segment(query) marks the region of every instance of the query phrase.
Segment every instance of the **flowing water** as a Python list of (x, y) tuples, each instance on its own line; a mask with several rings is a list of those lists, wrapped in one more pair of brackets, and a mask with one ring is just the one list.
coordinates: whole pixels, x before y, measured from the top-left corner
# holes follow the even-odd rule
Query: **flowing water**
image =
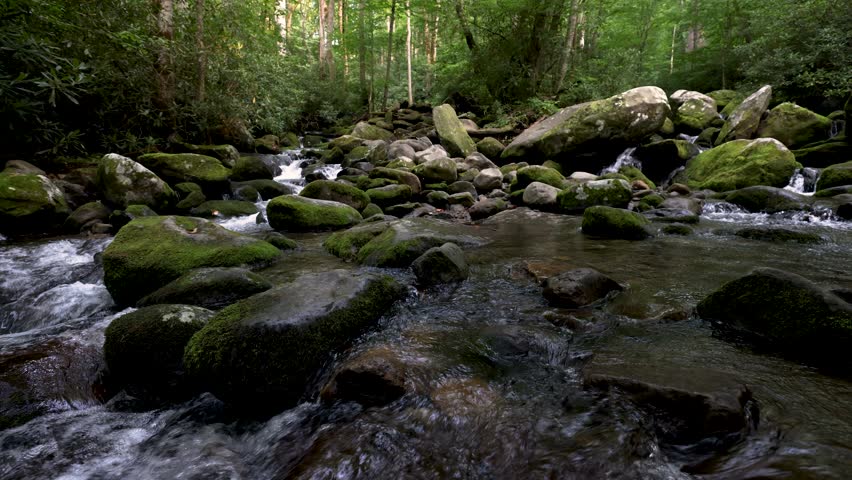
[(636, 147), (628, 148), (618, 156), (615, 162), (611, 165), (603, 169), (600, 173), (600, 175), (611, 173), (618, 173), (622, 167), (631, 166), (641, 169), (641, 161), (632, 155), (635, 153)]
[[(0, 479), (174, 479), (623, 478), (629, 479), (852, 478), (852, 382), (719, 336), (712, 326), (689, 314), (696, 303), (715, 288), (762, 265), (799, 273), (822, 285), (852, 288), (852, 223), (835, 220), (829, 213), (752, 215), (726, 203), (711, 203), (692, 237), (662, 236), (643, 242), (593, 240), (580, 233), (580, 218), (515, 210), (506, 214), (511, 220), (459, 228), (490, 241), (486, 246), (465, 251), (472, 270), (470, 279), (459, 285), (414, 291), (387, 314), (376, 328), (330, 362), (323, 376), (345, 359), (376, 348), (390, 349), (406, 366), (408, 393), (390, 405), (365, 409), (353, 403), (323, 405), (312, 390), (299, 405), (264, 421), (238, 421), (214, 397), (205, 393), (185, 403), (152, 411), (132, 411), (121, 396), (105, 403), (98, 388), (104, 327), (127, 311), (117, 313), (104, 289), (97, 255), (110, 239), (64, 238), (38, 242), (0, 244), (0, 367), (0, 399), (7, 400), (10, 370), (41, 390), (40, 414), (22, 426), (0, 431)], [(655, 374), (667, 386), (688, 380), (711, 389), (719, 377), (727, 384), (748, 385), (759, 408), (759, 423), (746, 437), (728, 444), (675, 444), (656, 434), (654, 416), (616, 393), (604, 394), (583, 388), (583, 370), (593, 361), (616, 364), (625, 377)], [(548, 307), (528, 269), (560, 270), (586, 266), (595, 268), (627, 286), (626, 290), (598, 309), (571, 311)], [(322, 251), (323, 234), (292, 235), (301, 246), (261, 272), (275, 283), (286, 282), (302, 272), (354, 267)], [(817, 245), (763, 243), (728, 235), (729, 230), (758, 223), (818, 233), (827, 241)], [(253, 234), (267, 230), (251, 216), (225, 221), (224, 225)], [(281, 159), (288, 181), (298, 184), (293, 164), (301, 159)], [(410, 280), (408, 271), (390, 271), (401, 280)]]

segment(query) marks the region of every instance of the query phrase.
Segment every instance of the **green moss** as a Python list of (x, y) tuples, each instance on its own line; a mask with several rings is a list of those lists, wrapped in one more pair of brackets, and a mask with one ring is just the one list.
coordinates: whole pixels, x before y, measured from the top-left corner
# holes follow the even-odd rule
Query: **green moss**
[(362, 190), (358, 188), (339, 182), (327, 180), (317, 180), (308, 184), (299, 194), (304, 197), (339, 202), (350, 206), (358, 210), (364, 209), (370, 202), (370, 197)]
[(786, 186), (794, 172), (801, 167), (791, 152), (778, 142), (772, 139), (759, 139), (754, 141), (742, 140), (735, 140), (700, 154), (688, 163), (685, 172), (689, 187), (696, 189), (707, 189), (719, 191), (725, 191), (758, 185), (766, 185), (780, 188)]
[(264, 240), (273, 245), (280, 250), (284, 251), (289, 250), (293, 250), (298, 248), (298, 243), (293, 240), (288, 238), (282, 234), (278, 232), (270, 232), (263, 236)]
[(687, 236), (693, 234), (693, 229), (686, 225), (679, 223), (665, 225), (661, 230), (662, 232), (669, 235), (674, 235)]
[(639, 203), (638, 210), (643, 211), (654, 209), (660, 206), (665, 199), (658, 194), (654, 193), (654, 194), (647, 195), (641, 199)]
[(448, 190), (449, 186), (447, 183), (443, 182), (439, 183), (426, 184), (424, 188), (427, 190), (438, 191), (444, 191)]
[(362, 217), (366, 219), (376, 215), (383, 215), (382, 209), (377, 204), (371, 203), (361, 211)]
[(267, 206), (267, 215), (270, 226), (277, 230), (292, 231), (319, 231), (346, 228), (360, 222), (362, 218), (358, 211), (346, 204), (291, 195), (285, 195), (272, 199)]
[(715, 104), (711, 104), (705, 103), (701, 98), (691, 98), (682, 104), (677, 110), (674, 122), (676, 126), (685, 131), (692, 133), (698, 133), (710, 126), (713, 121), (719, 118), (717, 112)]
[(561, 191), (557, 195), (557, 209), (564, 213), (576, 213), (590, 207), (599, 205), (624, 208), (628, 205), (632, 197), (632, 190), (626, 181), (618, 179), (607, 179), (588, 182), (576, 185)]
[(390, 227), (390, 223), (386, 222), (373, 222), (362, 224), (344, 231), (337, 232), (328, 237), (323, 244), (326, 250), (330, 253), (345, 260), (355, 260), (360, 249), (377, 236), (383, 233)]
[(825, 168), (829, 166), (847, 161), (852, 157), (852, 145), (845, 141), (841, 141), (838, 137), (829, 141), (810, 145), (793, 151), (797, 161), (806, 167), (817, 168)]
[(817, 190), (822, 190), (837, 187), (852, 185), (852, 161), (844, 163), (833, 165), (826, 168), (821, 172), (817, 185)]
[(740, 103), (744, 96), (733, 90), (717, 90), (706, 94), (711, 98), (712, 98), (716, 101), (717, 107), (722, 108), (727, 106), (732, 103)]
[(550, 160), (546, 160), (542, 165), (543, 167), (550, 168), (556, 171), (561, 175), (564, 175), (563, 167), (560, 163)]
[(279, 136), (280, 146), (283, 148), (298, 148), (300, 145), (299, 136), (292, 132), (286, 132)]
[(0, 229), (4, 232), (19, 232), (37, 229), (44, 231), (49, 230), (61, 225), (70, 212), (63, 193), (43, 175), (0, 173)]
[(387, 130), (378, 127), (365, 122), (359, 122), (353, 129), (352, 136), (365, 140), (381, 140), (388, 141), (393, 138), (393, 134)]
[(477, 150), (491, 160), (495, 161), (499, 159), (505, 147), (500, 141), (492, 137), (486, 137), (478, 142), (476, 145)]
[(391, 185), (396, 185), (399, 183), (397, 181), (385, 178), (371, 178), (367, 176), (359, 176), (355, 182), (358, 188), (362, 190), (366, 193), (366, 191), (373, 189), (384, 187)]
[(260, 179), (273, 179), (273, 172), (264, 162), (261, 158), (254, 156), (243, 156), (237, 160), (231, 172), (231, 179), (234, 181), (246, 181)]
[(191, 215), (207, 218), (221, 218), (252, 215), (258, 213), (258, 209), (254, 203), (246, 201), (230, 200), (215, 200), (211, 201), (206, 201), (191, 210)]
[(752, 138), (760, 125), (761, 119), (770, 102), (772, 94), (772, 88), (767, 85), (758, 90), (747, 98), (735, 108), (727, 118), (716, 140), (715, 145), (719, 145), (734, 140)]
[(417, 175), (407, 171), (391, 168), (389, 164), (389, 168), (378, 167), (374, 168), (368, 175), (372, 178), (383, 178), (395, 181), (396, 183), (408, 185), (412, 189), (412, 193), (416, 194), (421, 191), (421, 183)]
[(620, 173), (626, 176), (630, 182), (637, 180), (644, 182), (651, 189), (656, 189), (656, 184), (652, 181), (639, 169), (633, 166), (624, 166), (619, 169), (619, 173)]
[(156, 153), (139, 156), (138, 162), (155, 173), (164, 180), (170, 183), (192, 182), (198, 184), (205, 190), (211, 189), (215, 190), (226, 187), (231, 172), (218, 160), (212, 157), (195, 154), (175, 154)]
[(185, 153), (193, 153), (207, 156), (215, 158), (222, 162), (226, 166), (232, 168), (240, 156), (238, 151), (233, 145), (197, 145), (182, 143), (178, 145)]
[(458, 169), (455, 161), (449, 158), (441, 158), (428, 161), (414, 168), (411, 172), (416, 175), (425, 183), (445, 182), (450, 183), (455, 182), (458, 178)]
[(345, 155), (344, 160), (350, 164), (360, 161), (364, 161), (368, 156), (370, 151), (368, 147), (364, 146), (358, 146), (350, 152)]
[(756, 136), (775, 138), (790, 148), (798, 148), (818, 140), (827, 139), (832, 123), (830, 119), (792, 103), (782, 103), (771, 110), (767, 116), (762, 122)]
[(523, 190), (533, 182), (541, 182), (561, 189), (565, 179), (563, 175), (554, 169), (543, 166), (527, 166), (517, 170), (517, 178), (511, 185), (511, 191)]
[(384, 209), (391, 206), (407, 202), (412, 196), (412, 189), (407, 185), (389, 185), (384, 187), (367, 190), (366, 194), (369, 196), (370, 202), (375, 204)]
[(451, 156), (464, 158), (477, 151), (476, 145), (470, 137), (461, 122), (458, 118), (454, 109), (449, 105), (444, 104), (437, 107), (433, 108), (433, 118), (437, 132), (442, 144)]
[(595, 206), (586, 209), (583, 215), (582, 230), (585, 234), (602, 237), (632, 240), (638, 240), (646, 238), (650, 235), (645, 227), (650, 223), (646, 218), (639, 214), (627, 210), (602, 206)]
[(328, 144), (332, 149), (339, 148), (342, 152), (347, 153), (352, 152), (356, 148), (360, 147), (363, 141), (362, 139), (349, 135), (345, 135), (334, 139)]

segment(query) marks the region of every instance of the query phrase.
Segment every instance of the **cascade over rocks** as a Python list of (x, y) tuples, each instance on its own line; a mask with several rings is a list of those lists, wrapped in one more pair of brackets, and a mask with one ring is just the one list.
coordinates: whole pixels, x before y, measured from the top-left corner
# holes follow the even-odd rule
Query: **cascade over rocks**
[(343, 270), (301, 275), (292, 282), (256, 295), (226, 308), (213, 317), (206, 326), (193, 336), (185, 350), (184, 361), (190, 377), (201, 386), (227, 402), (247, 407), (250, 415), (274, 413), (292, 405), (308, 392), (310, 379), (333, 352), (337, 351), (374, 324), (406, 291), (389, 276)]
[(662, 89), (648, 86), (636, 88), (606, 99), (568, 107), (551, 116), (532, 125), (507, 146), (501, 157), (505, 163), (521, 160), (542, 161), (546, 159), (563, 160), (570, 164), (572, 154), (593, 152), (599, 149), (610, 151), (638, 141), (659, 130), (670, 113), (668, 98)]

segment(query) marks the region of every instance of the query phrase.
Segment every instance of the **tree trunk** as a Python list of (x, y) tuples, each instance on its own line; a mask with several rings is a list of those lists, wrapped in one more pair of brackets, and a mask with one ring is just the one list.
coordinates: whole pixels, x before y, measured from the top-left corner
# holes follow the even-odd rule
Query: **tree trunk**
[(294, 43), (293, 36), (293, 20), (299, 5), (293, 0), (287, 0), (287, 10), (285, 20), (285, 50), (290, 54)]
[(560, 71), (555, 90), (556, 94), (561, 90), (568, 71), (569, 64), (573, 61), (576, 34), (581, 0), (572, 0), (569, 21), (568, 30), (565, 39), (560, 66)]
[(407, 37), (406, 39), (407, 59), (407, 73), (408, 95), (408, 99), (409, 105), (413, 105), (414, 102), (413, 97), (412, 72), (412, 63), (411, 40), (411, 17), (410, 0), (406, 0)]
[(319, 0), (319, 58), (320, 78), (334, 80), (335, 74), (334, 61), (332, 47), (332, 40), (335, 26), (334, 19), (334, 0)]
[(359, 0), (359, 11), (358, 15), (359, 33), (359, 80), (361, 105), (369, 105), (369, 94), (367, 82), (367, 48), (366, 41), (365, 10), (365, 0)]
[(387, 54), (386, 70), (382, 110), (386, 110), (387, 108), (388, 97), (392, 58), (393, 37), (395, 13), (396, 0), (392, 0), (389, 21), (388, 47)]
[(207, 56), (204, 43), (204, 17), (205, 9), (204, 0), (196, 0), (196, 41), (198, 60), (198, 74), (196, 96), (196, 101), (201, 102), (205, 101), (205, 90), (207, 62)]
[(455, 8), (465, 39), (467, 46), (472, 53), (476, 50), (476, 42), (469, 25), (464, 10), (464, 5), (463, 0), (456, 0)]
[(157, 0), (158, 11), (157, 12), (157, 20), (158, 36), (164, 40), (164, 41), (158, 53), (157, 64), (157, 104), (160, 109), (166, 111), (171, 110), (174, 100), (175, 79), (173, 67), (173, 62), (171, 54), (171, 45), (174, 38), (174, 9), (173, 0)]

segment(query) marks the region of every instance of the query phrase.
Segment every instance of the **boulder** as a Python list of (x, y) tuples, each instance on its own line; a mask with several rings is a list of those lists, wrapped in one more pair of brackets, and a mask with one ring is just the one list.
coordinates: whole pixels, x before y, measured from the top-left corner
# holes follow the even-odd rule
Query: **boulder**
[(130, 205), (124, 210), (114, 210), (109, 217), (109, 223), (113, 225), (116, 229), (120, 229), (136, 218), (151, 217), (158, 216), (157, 212), (144, 205)]
[(366, 407), (386, 405), (406, 394), (406, 380), (407, 376), (403, 359), (398, 353), (389, 348), (380, 346), (369, 349), (346, 361), (335, 371), (330, 380), (323, 388), (320, 394), (322, 400), (328, 403), (336, 401), (354, 401)]
[(825, 168), (832, 165), (845, 162), (852, 158), (852, 146), (846, 141), (831, 140), (829, 141), (816, 143), (793, 151), (797, 161), (806, 167), (817, 168)]
[(308, 184), (299, 194), (304, 197), (322, 200), (327, 200), (345, 204), (359, 211), (364, 209), (371, 201), (369, 196), (363, 191), (353, 186), (340, 182), (325, 180), (317, 180)]
[(623, 290), (622, 286), (610, 278), (591, 268), (581, 268), (561, 273), (557, 275), (548, 277), (544, 282), (544, 288), (543, 295), (551, 305), (568, 308), (578, 308), (591, 305), (606, 297), (612, 292), (617, 292)]
[(560, 192), (558, 188), (552, 186), (541, 182), (534, 182), (527, 186), (524, 191), (522, 199), (524, 205), (538, 210), (549, 211), (556, 210), (557, 204), (557, 197)]
[(42, 233), (57, 229), (71, 212), (61, 190), (57, 187), (45, 175), (15, 173), (8, 168), (0, 174), (0, 233), (10, 234)]
[(444, 182), (450, 183), (455, 182), (458, 178), (457, 166), (455, 161), (446, 157), (429, 160), (417, 166), (412, 172), (422, 179), (425, 184)]
[(760, 268), (745, 276), (727, 283), (701, 301), (697, 307), (697, 313), (703, 318), (717, 321), (728, 327), (748, 333), (760, 340), (799, 356), (804, 356), (819, 359), (840, 359), (845, 369), (850, 366), (848, 350), (852, 337), (852, 304), (798, 275), (771, 268)]
[(791, 177), (801, 166), (795, 159), (794, 155), (782, 144), (776, 140), (768, 138), (753, 140), (735, 140), (702, 153), (693, 159), (687, 164), (685, 172), (690, 187), (696, 189), (708, 189), (718, 191), (726, 191), (758, 185), (763, 185), (781, 188), (787, 185)]
[(470, 207), (468, 212), (472, 220), (480, 220), (497, 214), (509, 208), (509, 204), (504, 200), (500, 198), (484, 198), (479, 200), (478, 200)]
[(386, 130), (370, 124), (366, 122), (359, 122), (354, 128), (351, 135), (363, 140), (377, 140), (388, 141), (392, 139), (393, 135), (392, 133)]
[(280, 139), (275, 135), (268, 134), (254, 140), (255, 151), (262, 154), (280, 154), (282, 150), (281, 148)]
[(396, 184), (367, 190), (366, 194), (368, 195), (370, 202), (375, 204), (384, 210), (388, 207), (408, 202), (412, 196), (412, 189), (407, 185)]
[(502, 154), (506, 147), (498, 140), (492, 137), (486, 137), (478, 142), (476, 145), (476, 149), (485, 156), (490, 159), (496, 160), (500, 159)]
[(738, 206), (750, 212), (777, 213), (785, 211), (810, 210), (812, 200), (808, 197), (784, 189), (771, 187), (759, 186), (749, 187), (732, 192), (725, 197), (725, 201)]
[(468, 134), (464, 126), (458, 118), (454, 109), (449, 105), (444, 104), (433, 108), (433, 118), (438, 135), (442, 144), (450, 155), (454, 157), (466, 157), (476, 151), (476, 145)]
[(449, 194), (453, 195), (461, 193), (469, 193), (472, 197), (476, 197), (477, 193), (475, 186), (471, 183), (466, 181), (457, 181), (447, 186), (446, 189)]
[(850, 161), (845, 163), (833, 165), (826, 168), (822, 171), (817, 182), (817, 191), (832, 188), (852, 185), (852, 161)]
[(175, 154), (153, 153), (140, 156), (138, 162), (155, 173), (162, 179), (172, 184), (184, 182), (192, 182), (198, 184), (207, 193), (220, 193), (228, 190), (228, 180), (231, 172), (218, 160), (212, 157), (195, 154)]
[(493, 190), (502, 188), (503, 174), (498, 168), (488, 168), (483, 170), (474, 178), (473, 183), (477, 191), (487, 193)]
[(449, 205), (460, 205), (466, 208), (472, 207), (476, 201), (476, 197), (469, 192), (461, 192), (459, 193), (451, 194), (447, 199)]
[(185, 380), (183, 361), (184, 349), (192, 336), (201, 329), (215, 313), (209, 310), (195, 306), (170, 304), (145, 307), (122, 316), (112, 321), (105, 331), (104, 354), (112, 382), (126, 389), (131, 395), (148, 400), (180, 399), (193, 391)]
[(344, 231), (335, 232), (324, 241), (323, 245), (326, 250), (332, 254), (347, 261), (355, 260), (360, 249), (374, 238), (382, 234), (390, 227), (391, 223), (386, 221), (380, 221), (378, 222), (366, 222)]
[(270, 226), (275, 230), (296, 232), (334, 230), (350, 227), (360, 222), (362, 218), (358, 211), (350, 206), (339, 202), (313, 199), (294, 195), (284, 195), (272, 199), (267, 206), (267, 216)]
[(224, 165), (229, 168), (233, 168), (235, 164), (240, 157), (239, 151), (232, 145), (196, 145), (185, 143), (178, 143), (175, 148), (183, 153), (193, 153), (212, 157), (217, 159)]
[(340, 149), (343, 153), (347, 154), (351, 152), (362, 145), (363, 141), (362, 139), (351, 135), (344, 135), (329, 141), (329, 148), (332, 149), (336, 148)]
[(431, 248), (440, 246), (449, 242), (461, 245), (478, 245), (482, 243), (481, 239), (468, 235), (460, 234), (458, 226), (446, 222), (423, 218), (411, 218), (394, 222), (385, 226), (384, 231), (372, 238), (360, 248), (356, 256), (358, 263), (369, 266), (399, 268), (406, 268), (417, 258)]
[(607, 179), (592, 181), (572, 186), (559, 192), (557, 196), (557, 207), (560, 212), (567, 213), (573, 213), (580, 212), (589, 207), (600, 205), (621, 208), (626, 208), (632, 197), (632, 189), (626, 181), (619, 179)]
[(190, 210), (191, 215), (204, 218), (225, 218), (258, 214), (257, 206), (252, 202), (235, 200), (214, 200), (212, 201), (206, 201)]
[(262, 236), (263, 240), (271, 244), (280, 250), (284, 251), (288, 250), (292, 250), (298, 248), (297, 242), (293, 240), (288, 238), (282, 234), (278, 232), (269, 232)]
[(190, 270), (205, 267), (227, 267), (268, 262), (278, 257), (280, 251), (269, 243), (230, 231), (214, 223), (198, 218), (170, 216), (162, 216), (136, 218), (121, 229), (103, 253), (104, 283), (118, 305), (132, 305), (145, 296), (176, 279)]
[(459, 163), (459, 168), (470, 169), (475, 169), (481, 171), (491, 168), (500, 170), (499, 169), (496, 164), (491, 161), (491, 160), (481, 153), (476, 152), (464, 158), (464, 161)]
[(753, 138), (760, 124), (762, 116), (766, 110), (770, 102), (772, 95), (772, 87), (768, 85), (763, 87), (748, 97), (734, 109), (726, 121), (716, 140), (715, 145), (718, 146), (729, 141), (747, 139)]
[(268, 290), (273, 286), (270, 282), (261, 276), (243, 268), (202, 268), (189, 271), (170, 283), (143, 298), (137, 303), (137, 307), (142, 307), (159, 304), (177, 304), (192, 305), (214, 310), (219, 309), (255, 294)]
[(708, 93), (707, 96), (711, 98), (715, 101), (718, 108), (723, 108), (727, 106), (732, 103), (738, 103), (742, 101), (742, 96), (737, 92), (733, 90), (717, 90)]
[(250, 408), (251, 414), (274, 413), (293, 405), (304, 395), (312, 377), (333, 354), (375, 323), (406, 291), (389, 276), (343, 270), (301, 275), (290, 283), (272, 289), (225, 308), (212, 318), (204, 328), (193, 336), (185, 350), (184, 361), (191, 378), (226, 402)]
[(757, 136), (773, 138), (781, 142), (790, 149), (799, 148), (817, 141), (828, 139), (831, 127), (832, 121), (825, 117), (793, 103), (782, 103), (771, 110), (761, 123), (757, 131)]
[(639, 214), (627, 210), (605, 206), (593, 206), (585, 210), (583, 215), (582, 230), (584, 234), (600, 237), (633, 240), (640, 240), (651, 236), (646, 228), (649, 222), (646, 218)]
[(440, 145), (434, 145), (416, 153), (414, 159), (417, 164), (422, 164), (434, 160), (445, 158), (449, 158), (449, 155), (445, 149)]
[(76, 209), (64, 222), (64, 229), (73, 233), (80, 233), (96, 223), (109, 223), (109, 219), (111, 214), (111, 210), (105, 206), (99, 201), (85, 204)]
[(464, 253), (459, 246), (453, 243), (446, 243), (438, 247), (430, 248), (413, 262), (411, 267), (419, 284), (424, 285), (431, 285), (458, 282), (466, 280), (469, 275), (469, 268), (465, 260)]
[(389, 145), (388, 150), (388, 160), (396, 160), (402, 157), (413, 159), (415, 156), (416, 152), (412, 146), (408, 142), (401, 140), (393, 142)]
[(392, 180), (402, 184), (408, 185), (411, 189), (413, 194), (419, 194), (422, 189), (420, 179), (414, 174), (407, 171), (389, 168), (376, 167), (371, 171), (369, 173), (370, 178), (384, 178)]
[(670, 113), (669, 103), (664, 91), (656, 87), (639, 87), (609, 98), (566, 108), (553, 115), (534, 124), (507, 146), (501, 157), (505, 163), (519, 159), (545, 158), (563, 160), (575, 153), (593, 151), (606, 144), (609, 150), (613, 145), (634, 143), (659, 130)]
[(511, 186), (513, 191), (523, 190), (529, 185), (535, 182), (543, 183), (562, 189), (565, 180), (563, 175), (554, 169), (542, 166), (533, 165), (521, 168), (517, 170), (517, 177), (516, 182), (513, 182)]
[(676, 111), (674, 118), (674, 124), (680, 130), (689, 133), (697, 134), (710, 126), (719, 119), (716, 102), (711, 98), (697, 92), (686, 92), (679, 97), (681, 101)]
[(125, 157), (115, 154), (107, 154), (100, 161), (97, 172), (96, 183), (101, 194), (107, 202), (117, 208), (122, 209), (134, 204), (145, 205), (155, 210), (165, 210), (178, 201), (177, 196), (170, 186), (153, 172), (139, 163)]
[(243, 156), (238, 159), (234, 165), (230, 175), (231, 181), (240, 182), (261, 179), (273, 179), (274, 175), (274, 170), (259, 157), (255, 156)]

